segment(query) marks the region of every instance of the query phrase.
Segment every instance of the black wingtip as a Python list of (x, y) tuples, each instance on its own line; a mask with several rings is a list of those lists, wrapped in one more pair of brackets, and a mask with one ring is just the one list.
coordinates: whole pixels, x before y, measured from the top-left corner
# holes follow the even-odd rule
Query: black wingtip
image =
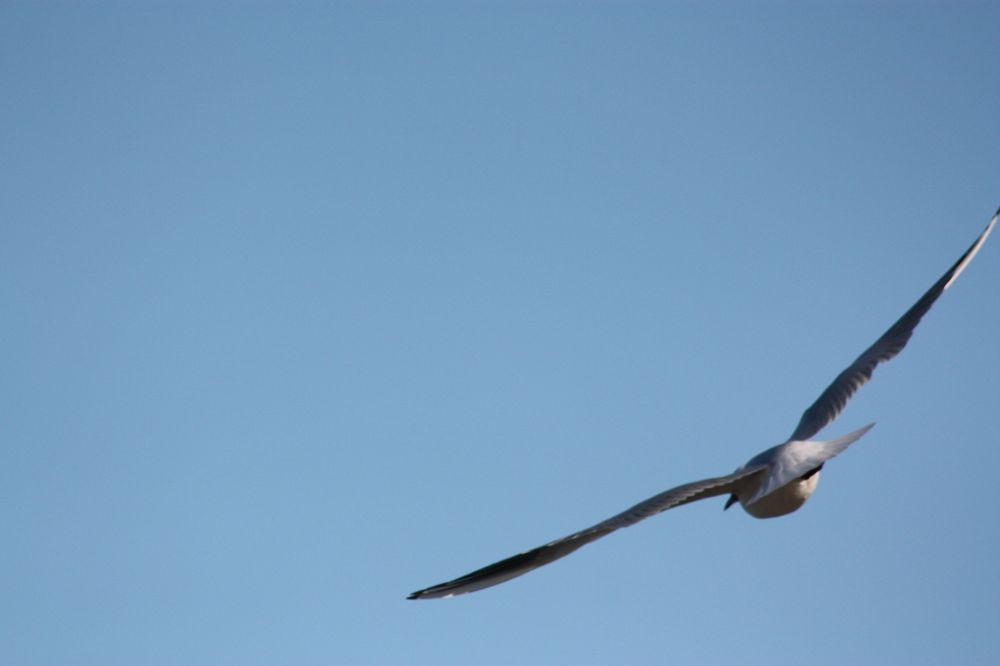
[(1000, 216), (1000, 208), (999, 206), (993, 217), (995, 218), (996, 217)]

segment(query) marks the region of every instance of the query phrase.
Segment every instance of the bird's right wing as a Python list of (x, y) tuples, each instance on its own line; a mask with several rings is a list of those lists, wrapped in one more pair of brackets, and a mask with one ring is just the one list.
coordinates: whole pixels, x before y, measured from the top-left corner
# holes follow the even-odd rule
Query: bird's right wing
[(949, 270), (897, 321), (834, 380), (805, 412), (789, 440), (808, 440), (838, 416), (854, 393), (870, 379), (877, 365), (893, 358), (904, 348), (922, 318), (940, 296), (953, 282), (972, 260), (992, 230), (1000, 214), (999, 208), (985, 230)]
[(870, 430), (875, 424), (873, 423), (841, 437), (827, 441), (802, 441), (794, 440), (777, 447), (776, 453), (756, 490), (746, 504), (752, 504), (789, 483), (793, 480), (819, 468), (827, 461), (841, 453)]
[(679, 486), (647, 499), (612, 517), (597, 524), (529, 551), (505, 559), (450, 581), (412, 593), (408, 598), (415, 599), (448, 597), (478, 590), (504, 582), (570, 554), (579, 548), (618, 529), (629, 526), (663, 511), (695, 501), (732, 492), (743, 482), (762, 471), (765, 465), (746, 468), (729, 475), (707, 479)]

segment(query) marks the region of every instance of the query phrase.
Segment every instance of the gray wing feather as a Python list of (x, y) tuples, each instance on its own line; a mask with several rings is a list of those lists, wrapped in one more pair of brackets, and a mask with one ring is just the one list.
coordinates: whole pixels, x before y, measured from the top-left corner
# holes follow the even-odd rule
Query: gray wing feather
[(570, 554), (579, 548), (618, 529), (629, 526), (663, 511), (706, 498), (733, 492), (739, 483), (764, 469), (764, 465), (740, 470), (734, 474), (708, 479), (679, 486), (647, 499), (612, 517), (597, 524), (529, 551), (515, 555), (450, 581), (409, 594), (409, 599), (439, 598), (472, 592), (504, 582)]
[(877, 365), (893, 358), (904, 348), (918, 324), (934, 303), (971, 261), (987, 238), (1000, 215), (999, 209), (983, 232), (955, 264), (897, 321), (874, 343), (837, 377), (819, 397), (803, 414), (790, 440), (807, 440), (836, 418), (844, 408), (849, 400), (871, 377)]
[(841, 453), (870, 430), (876, 424), (872, 423), (862, 428), (836, 439), (827, 441), (805, 441), (793, 440), (779, 447), (779, 451), (763, 476), (759, 485), (746, 504), (752, 504), (803, 475), (820, 467), (826, 462)]

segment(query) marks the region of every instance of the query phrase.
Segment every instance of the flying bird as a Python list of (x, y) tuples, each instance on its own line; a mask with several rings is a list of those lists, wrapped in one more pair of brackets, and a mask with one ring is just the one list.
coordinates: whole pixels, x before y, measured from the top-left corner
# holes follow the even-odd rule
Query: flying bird
[(950, 269), (876, 341), (841, 372), (804, 413), (788, 440), (755, 456), (731, 474), (684, 484), (663, 492), (595, 525), (487, 566), (455, 579), (414, 592), (407, 598), (412, 599), (444, 598), (475, 591), (507, 581), (565, 556), (593, 541), (659, 513), (698, 500), (729, 494), (725, 509), (738, 502), (747, 513), (756, 518), (772, 518), (790, 513), (801, 507), (815, 490), (823, 465), (865, 434), (875, 424), (870, 424), (844, 436), (827, 441), (809, 440), (841, 413), (849, 400), (870, 378), (877, 365), (893, 358), (904, 348), (921, 319), (968, 265), (984, 243), (1000, 216), (999, 208), (983, 232)]

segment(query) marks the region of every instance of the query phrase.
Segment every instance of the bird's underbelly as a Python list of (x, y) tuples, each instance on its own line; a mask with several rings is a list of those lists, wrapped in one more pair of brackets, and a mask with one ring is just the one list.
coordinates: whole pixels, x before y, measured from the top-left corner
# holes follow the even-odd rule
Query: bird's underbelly
[(803, 479), (796, 479), (782, 487), (751, 504), (745, 503), (754, 495), (755, 489), (749, 489), (739, 494), (740, 504), (747, 513), (756, 518), (769, 518), (781, 516), (793, 512), (802, 506), (814, 491), (818, 483), (819, 473), (818, 471)]

